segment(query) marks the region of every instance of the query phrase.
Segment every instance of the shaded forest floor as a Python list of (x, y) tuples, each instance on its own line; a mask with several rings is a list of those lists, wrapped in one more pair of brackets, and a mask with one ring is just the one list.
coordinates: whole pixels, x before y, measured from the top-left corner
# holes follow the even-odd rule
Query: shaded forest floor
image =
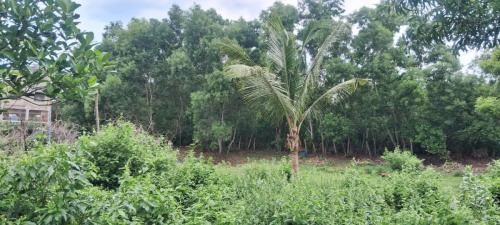
[[(288, 152), (271, 150), (248, 150), (244, 151), (234, 151), (227, 153), (219, 153), (215, 151), (196, 151), (195, 153), (198, 158), (202, 154), (205, 159), (209, 159), (216, 164), (225, 164), (233, 166), (237, 166), (243, 164), (253, 161), (264, 160), (277, 160), (288, 156)], [(362, 155), (351, 157), (347, 157), (342, 154), (329, 154), (325, 155), (319, 154), (310, 154), (301, 158), (301, 163), (313, 166), (340, 168), (345, 168), (353, 164), (368, 165), (376, 166), (377, 165), (381, 165), (384, 161), (380, 156), (374, 157), (370, 157)], [(447, 173), (459, 173), (468, 165), (472, 166), (474, 172), (480, 172), (484, 171), (493, 159), (483, 159), (463, 158), (457, 159), (452, 157), (450, 160), (446, 161), (435, 156), (427, 155), (419, 155), (425, 165), (432, 167), (439, 171)], [(180, 158), (184, 157), (188, 151), (186, 148), (179, 148)]]

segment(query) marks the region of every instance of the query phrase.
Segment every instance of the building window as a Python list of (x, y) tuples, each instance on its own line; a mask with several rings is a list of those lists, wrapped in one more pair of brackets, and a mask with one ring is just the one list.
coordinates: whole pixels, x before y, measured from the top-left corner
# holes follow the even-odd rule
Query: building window
[(9, 114), (9, 120), (12, 122), (19, 122), (20, 120), (19, 116), (16, 114)]
[(40, 122), (42, 121), (42, 111), (38, 110), (30, 110), (29, 113), (29, 121), (33, 121)]
[(18, 122), (25, 119), (25, 110), (19, 110), (16, 109), (12, 110), (8, 110), (8, 112), (6, 114), (9, 116), (3, 119), (8, 120), (12, 122)]

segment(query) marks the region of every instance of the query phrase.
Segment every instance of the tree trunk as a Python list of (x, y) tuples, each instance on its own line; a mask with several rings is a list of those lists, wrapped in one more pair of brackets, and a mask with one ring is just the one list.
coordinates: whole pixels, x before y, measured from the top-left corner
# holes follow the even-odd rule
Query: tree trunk
[(179, 145), (182, 145), (182, 132), (183, 134), (182, 119), (184, 110), (184, 106), (182, 96), (179, 96), (180, 102), (180, 111), (177, 119), (177, 123), (179, 139)]
[(223, 142), (222, 138), (219, 138), (218, 141), (219, 150), (219, 154), (221, 154), (223, 150)]
[(347, 152), (349, 156), (351, 153), (350, 138), (350, 136), (348, 136), (347, 143)]
[(247, 150), (251, 150), (250, 149), (252, 142), (253, 135), (252, 133), (249, 139), (248, 145), (247, 146)]
[(396, 147), (397, 145), (393, 137), (392, 137), (391, 133), (387, 127), (386, 130), (391, 142), (392, 142), (393, 146)]
[(295, 176), (299, 175), (298, 174), (299, 168), (299, 150), (297, 149), (293, 149), (291, 153), (291, 159), (292, 171)]
[(98, 133), (100, 129), (100, 125), (99, 110), (99, 90), (97, 90), (95, 98), (95, 114), (96, 126), (96, 130)]
[(366, 142), (366, 146), (368, 154), (371, 159), (372, 155), (369, 143), (369, 129), (366, 129), (366, 140), (365, 138)]
[(148, 73), (145, 74), (146, 79), (146, 83), (145, 85), (147, 102), (148, 112), (148, 118), (149, 122), (148, 127), (148, 131), (154, 131), (153, 111), (153, 85), (151, 76)]
[(321, 147), (322, 153), (325, 157), (326, 155), (326, 150), (325, 146), (323, 133), (320, 134), (321, 142)]
[(397, 146), (401, 146), (398, 133), (395, 127), (394, 130), (394, 134), (395, 140), (397, 144)]
[(295, 126), (290, 129), (288, 136), (287, 134), (287, 144), (291, 152), (291, 161), (292, 171), (295, 176), (298, 175), (299, 167), (299, 159), (300, 141), (299, 137), (298, 128)]
[(226, 153), (228, 154), (231, 149), (233, 144), (235, 140), (237, 130), (236, 127), (233, 133), (232, 138), (227, 148), (227, 149)]

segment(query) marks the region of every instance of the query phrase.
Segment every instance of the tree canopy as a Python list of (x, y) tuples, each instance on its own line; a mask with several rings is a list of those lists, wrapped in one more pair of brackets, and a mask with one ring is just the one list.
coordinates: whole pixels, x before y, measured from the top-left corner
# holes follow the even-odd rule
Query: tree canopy
[[(260, 18), (253, 20), (227, 20), (212, 9), (206, 10), (194, 4), (189, 10), (174, 6), (165, 13), (165, 19), (133, 19), (127, 24), (112, 22), (106, 27), (102, 43), (97, 47), (100, 51), (109, 53), (116, 67), (116, 73), (98, 77), (101, 83), (99, 109), (103, 123), (122, 117), (140, 125), (152, 132), (172, 140), (175, 145), (193, 145), (203, 149), (223, 152), (252, 149), (287, 149), (287, 134), (289, 130), (286, 115), (294, 115), (294, 122), (305, 119), (298, 134), (301, 141), (301, 149), (314, 152), (333, 152), (350, 156), (358, 154), (380, 155), (385, 147), (400, 147), (421, 154), (433, 154), (443, 157), (458, 157), (466, 155), (498, 155), (498, 130), (485, 128), (496, 119), (494, 112), (478, 110), (480, 99), (500, 98), (496, 72), (498, 47), (494, 47), (495, 33), (488, 33), (490, 43), (473, 36), (454, 33), (432, 37), (433, 41), (413, 32), (418, 28), (434, 21), (438, 17), (425, 19), (418, 12), (405, 10), (394, 14), (394, 2), (385, 1), (373, 8), (362, 8), (351, 14), (344, 13), (342, 1), (302, 1), (299, 8), (278, 2), (262, 12)], [(307, 111), (307, 106), (330, 88), (354, 78), (371, 79), (374, 88), (363, 88), (352, 94), (348, 100), (335, 104), (330, 101), (320, 101), (314, 104), (322, 110)], [(56, 115), (83, 125), (87, 129), (93, 129), (95, 114), (84, 108), (93, 109), (93, 101), (87, 104), (66, 102), (56, 111)], [(482, 71), (464, 71), (456, 54), (461, 47), (487, 47), (486, 52), (477, 62)], [(233, 83), (225, 74), (233, 64), (242, 64), (232, 69), (238, 74), (263, 74), (257, 79)], [(307, 74), (313, 74), (313, 84), (303, 96)], [(255, 87), (269, 81), (273, 88), (252, 92)], [(469, 7), (493, 6), (492, 1), (485, 1)], [(469, 41), (449, 42), (448, 38), (463, 38), (468, 36)], [(273, 15), (280, 18), (276, 26), (268, 24)], [(258, 100), (255, 104), (246, 104), (247, 99)], [(446, 3), (431, 3), (429, 9)], [(279, 32), (270, 32), (277, 26), (283, 27)], [(272, 94), (277, 94), (283, 98), (271, 98)], [(248, 83), (250, 88), (238, 91)], [(311, 112), (316, 116), (306, 117)], [(495, 18), (489, 14), (484, 18)], [(421, 35), (430, 33), (422, 31)]]

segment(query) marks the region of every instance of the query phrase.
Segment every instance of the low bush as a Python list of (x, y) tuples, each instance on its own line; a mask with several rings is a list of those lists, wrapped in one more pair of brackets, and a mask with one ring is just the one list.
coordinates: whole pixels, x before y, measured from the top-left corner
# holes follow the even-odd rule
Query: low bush
[(92, 135), (85, 135), (79, 138), (77, 145), (81, 150), (89, 153), (89, 160), (97, 167), (97, 177), (91, 180), (94, 184), (110, 189), (116, 189), (119, 185), (119, 180), (123, 173), (126, 165), (130, 171), (130, 175), (134, 176), (152, 171), (159, 171), (168, 172), (170, 167), (176, 162), (176, 157), (169, 146), (160, 139), (156, 139), (148, 135), (144, 132), (137, 130), (133, 124), (121, 121), (105, 127), (99, 133)]
[(488, 168), (483, 180), (491, 193), (492, 193), (494, 199), (497, 204), (500, 205), (500, 160), (496, 160), (491, 163)]
[(393, 170), (398, 170), (400, 171), (405, 169), (408, 170), (421, 170), (423, 167), (422, 161), (412, 154), (411, 152), (407, 151), (403, 151), (398, 148), (400, 147), (396, 147), (393, 151), (388, 151), (386, 148), (385, 150), (382, 157), (389, 165)]
[[(399, 157), (396, 170), (384, 177), (365, 172), (366, 168), (354, 164), (346, 170), (331, 170), (303, 165), (299, 177), (291, 177), (289, 163), (285, 158), (280, 161), (257, 161), (238, 167), (223, 165), (214, 166), (210, 162), (196, 158), (192, 152), (179, 161), (172, 148), (161, 141), (138, 131), (129, 123), (120, 123), (106, 127), (98, 134), (83, 136), (75, 144), (41, 146), (21, 155), (0, 155), (0, 224), (368, 224), (460, 224), (496, 224), (500, 219), (499, 207), (495, 202), (489, 181), (496, 176), (496, 162), (481, 179), (467, 170), (458, 193), (441, 190), (439, 183), (440, 175), (432, 170), (417, 170), (421, 165), (403, 152), (388, 154), (388, 161)], [(109, 159), (110, 167), (105, 166)]]
[(82, 207), (79, 202), (79, 191), (91, 186), (89, 179), (95, 176), (93, 164), (86, 160), (85, 153), (78, 150), (67, 145), (54, 145), (44, 148), (35, 149), (28, 153), (15, 158), (13, 157), (9, 158), (8, 164), (3, 163), (0, 169), (0, 213), (5, 220), (16, 219), (30, 221), (39, 224), (57, 224), (76, 223), (82, 219)]

